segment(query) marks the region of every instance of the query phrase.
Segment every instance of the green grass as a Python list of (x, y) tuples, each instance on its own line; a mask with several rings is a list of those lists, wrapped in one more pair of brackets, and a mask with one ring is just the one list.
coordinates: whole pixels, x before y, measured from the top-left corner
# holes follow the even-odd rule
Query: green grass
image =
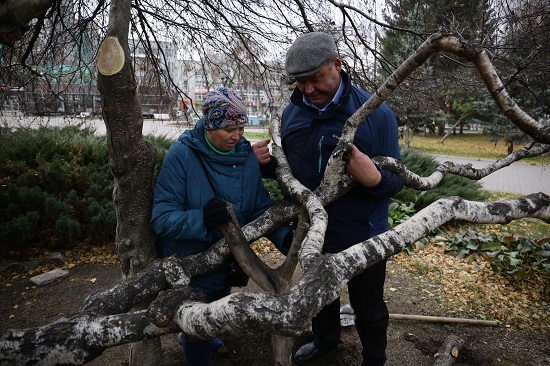
[[(472, 133), (461, 135), (451, 135), (445, 139), (443, 144), (440, 143), (442, 136), (423, 136), (415, 135), (412, 139), (410, 147), (432, 154), (439, 155), (443, 155), (491, 159), (495, 160), (503, 158), (507, 156), (507, 147), (503, 141), (494, 142), (490, 140), (490, 137), (482, 134)], [(550, 164), (550, 157), (537, 157), (521, 160), (524, 162), (535, 164)], [(521, 148), (524, 146), (516, 146), (515, 149)]]
[(260, 140), (271, 139), (271, 135), (270, 135), (269, 131), (266, 130), (266, 132), (247, 132), (245, 128), (244, 136), (246, 139), (251, 140)]

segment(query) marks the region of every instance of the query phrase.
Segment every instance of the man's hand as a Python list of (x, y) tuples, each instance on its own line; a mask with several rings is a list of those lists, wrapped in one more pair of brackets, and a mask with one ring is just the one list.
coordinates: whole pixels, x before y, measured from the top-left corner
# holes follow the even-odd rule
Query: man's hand
[(252, 145), (252, 151), (257, 158), (260, 164), (260, 165), (264, 165), (270, 162), (271, 158), (270, 152), (268, 146), (269, 142), (270, 144), (270, 139), (266, 139), (268, 140), (263, 140), (259, 141)]
[(349, 158), (346, 164), (347, 171), (357, 182), (366, 187), (373, 187), (379, 184), (381, 179), (381, 174), (376, 167), (370, 158), (370, 157), (361, 152), (354, 144), (353, 146)]

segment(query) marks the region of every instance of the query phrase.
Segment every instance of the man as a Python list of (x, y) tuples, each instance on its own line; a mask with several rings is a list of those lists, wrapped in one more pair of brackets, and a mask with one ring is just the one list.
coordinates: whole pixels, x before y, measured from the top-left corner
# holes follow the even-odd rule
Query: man
[[(320, 32), (311, 32), (298, 37), (287, 52), (285, 68), (289, 77), (295, 79), (296, 85), (289, 104), (283, 112), (281, 133), (282, 145), (294, 176), (311, 191), (320, 185), (328, 159), (337, 143), (346, 120), (369, 98), (370, 94), (353, 86), (346, 72), (342, 70), (342, 62), (338, 56), (335, 43), (330, 35)], [(403, 181), (398, 175), (390, 171), (378, 169), (369, 157), (390, 156), (399, 159), (398, 130), (394, 114), (386, 104), (381, 104), (358, 129), (347, 165), (347, 171), (360, 184), (326, 207), (329, 219), (322, 253), (336, 253), (388, 230), (388, 213), (389, 199), (403, 188)], [(356, 315), (356, 327), (363, 346), (363, 365), (383, 365), (386, 359), (385, 352), (387, 340), (388, 311), (383, 298), (386, 264), (383, 260), (349, 281), (348, 286), (350, 301)], [(324, 307), (312, 321), (314, 340), (298, 349), (292, 359), (298, 364), (306, 364), (335, 349), (340, 341), (340, 299)], [(270, 158), (266, 140), (253, 145), (253, 150), (261, 164), (264, 177), (273, 175), (276, 162)]]

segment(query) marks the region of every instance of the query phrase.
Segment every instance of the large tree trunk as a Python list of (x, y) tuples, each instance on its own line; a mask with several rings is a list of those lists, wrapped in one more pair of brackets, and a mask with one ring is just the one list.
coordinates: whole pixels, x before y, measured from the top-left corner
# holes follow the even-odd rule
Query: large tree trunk
[(406, 148), (410, 148), (410, 144), (412, 140), (413, 132), (410, 128), (408, 122), (405, 126), (404, 139)]
[[(233, 255), (247, 274), (265, 291), (275, 294), (280, 294), (290, 289), (292, 277), (298, 261), (298, 251), (301, 243), (307, 233), (308, 225), (304, 222), (308, 219), (304, 211), (299, 217), (293, 237), (293, 242), (283, 264), (276, 269), (272, 269), (265, 264), (252, 250), (249, 245), (245, 235), (239, 226), (231, 205), (228, 206), (232, 216), (232, 222), (221, 227), (221, 229)], [(292, 337), (272, 333), (271, 342), (273, 354), (273, 361), (275, 366), (291, 366), (290, 356), (293, 343)]]
[[(114, 189), (113, 196), (117, 220), (116, 245), (121, 262), (123, 275), (128, 276), (137, 273), (156, 258), (154, 243), (154, 235), (149, 225), (151, 214), (155, 157), (155, 147), (143, 139), (142, 131), (143, 119), (137, 92), (137, 86), (128, 46), (128, 37), (131, 0), (115, 0), (111, 2), (110, 21), (107, 36), (100, 47), (98, 55), (98, 88), (101, 94), (103, 103), (103, 115), (106, 126), (111, 168), (114, 178)], [(160, 365), (161, 355), (160, 339), (156, 339), (130, 344), (130, 365)], [(146, 307), (145, 303), (137, 306), (137, 309)]]

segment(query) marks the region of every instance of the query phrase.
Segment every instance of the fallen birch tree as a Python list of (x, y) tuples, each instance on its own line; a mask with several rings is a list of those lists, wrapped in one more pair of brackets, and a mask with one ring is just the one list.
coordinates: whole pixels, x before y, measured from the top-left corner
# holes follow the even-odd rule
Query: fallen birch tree
[[(418, 177), (398, 161), (383, 156), (373, 159), (378, 166), (399, 172), (408, 187), (425, 190), (435, 187), (445, 174), (456, 174), (476, 180), (527, 156), (536, 156), (549, 151), (550, 131), (523, 112), (508, 95), (484, 51), (453, 36), (434, 34), (401, 66), (347, 122), (338, 145), (333, 153), (320, 186), (312, 193), (292, 176), (281, 147), (277, 127), (273, 128), (273, 154), (279, 163), (278, 173), (279, 181), (292, 200), (273, 207), (255, 221), (241, 228), (233, 222), (224, 227), (225, 239), (217, 243), (209, 251), (185, 258), (171, 257), (156, 261), (111, 289), (90, 296), (78, 313), (44, 326), (30, 329), (7, 330), (0, 334), (0, 365), (79, 365), (97, 357), (105, 348), (180, 331), (199, 338), (221, 336), (238, 329), (264, 330), (283, 337), (298, 336), (308, 327), (310, 319), (339, 295), (342, 288), (350, 279), (367, 268), (402, 251), (406, 246), (424, 237), (437, 228), (451, 221), (506, 224), (513, 220), (529, 217), (550, 222), (550, 197), (542, 193), (534, 193), (520, 198), (490, 202), (475, 202), (456, 197), (449, 197), (438, 200), (392, 230), (355, 245), (337, 254), (321, 255), (327, 217), (324, 206), (339, 197), (356, 183), (345, 172), (345, 162), (357, 128), (391, 93), (413, 71), (435, 52), (449, 52), (465, 57), (476, 66), (497, 104), (510, 120), (532, 138), (532, 144), (482, 169), (445, 162), (429, 177)], [(204, 303), (202, 294), (188, 287), (190, 279), (221, 264), (232, 252), (250, 277), (265, 290), (259, 293), (238, 292), (211, 303)], [(248, 247), (249, 243), (294, 220), (299, 223), (290, 254), (282, 266), (274, 270), (267, 267)], [(290, 284), (290, 277), (297, 263), (302, 267), (302, 277)], [(148, 299), (154, 299), (145, 310), (131, 310)], [(284, 354), (274, 362), (285, 364)]]

